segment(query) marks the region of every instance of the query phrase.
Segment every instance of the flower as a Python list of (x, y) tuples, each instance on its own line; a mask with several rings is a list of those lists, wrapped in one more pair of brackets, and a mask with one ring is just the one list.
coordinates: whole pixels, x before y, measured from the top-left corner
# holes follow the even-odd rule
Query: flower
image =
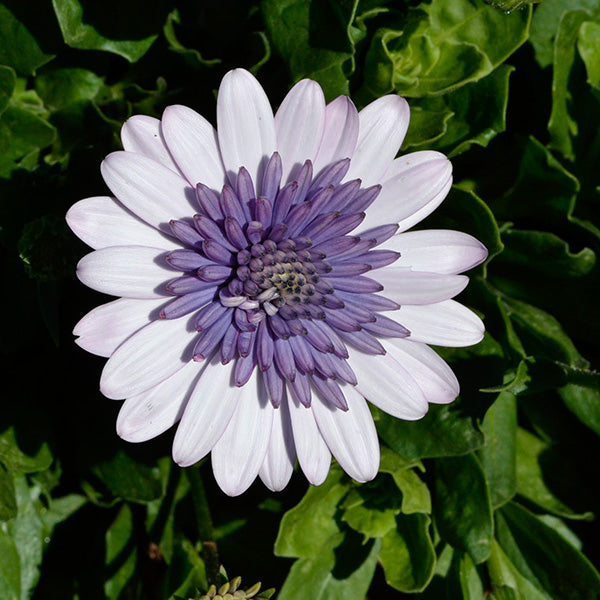
[(116, 424), (120, 437), (135, 443), (153, 438), (179, 422), (173, 444), (173, 459), (183, 467), (196, 463), (210, 452), (215, 479), (226, 494), (239, 495), (259, 476), (271, 491), (285, 488), (297, 459), (308, 480), (317, 486), (327, 477), (332, 454), (347, 473), (360, 483), (374, 478), (379, 468), (379, 444), (367, 401), (395, 417), (409, 420), (422, 418), (430, 403), (449, 403), (459, 395), (458, 381), (448, 366), (427, 344), (465, 346), (480, 342), (484, 329), (479, 317), (451, 298), (465, 288), (469, 278), (460, 274), (485, 260), (488, 251), (474, 238), (461, 232), (440, 230), (404, 232), (437, 208), (452, 186), (451, 164), (443, 154), (427, 150), (395, 158), (409, 124), (407, 101), (395, 95), (383, 96), (358, 112), (350, 99), (342, 95), (326, 105), (321, 87), (312, 80), (299, 81), (285, 97), (275, 115), (259, 82), (244, 69), (227, 72), (220, 86), (217, 103), (217, 130), (197, 112), (183, 106), (169, 106), (160, 120), (144, 116), (132, 116), (122, 127), (123, 150), (108, 155), (101, 165), (102, 176), (115, 197), (90, 197), (75, 204), (66, 215), (71, 229), (95, 250), (79, 261), (76, 275), (88, 287), (120, 298), (91, 310), (74, 328), (79, 346), (108, 359), (101, 377), (101, 392), (110, 399), (125, 399)]

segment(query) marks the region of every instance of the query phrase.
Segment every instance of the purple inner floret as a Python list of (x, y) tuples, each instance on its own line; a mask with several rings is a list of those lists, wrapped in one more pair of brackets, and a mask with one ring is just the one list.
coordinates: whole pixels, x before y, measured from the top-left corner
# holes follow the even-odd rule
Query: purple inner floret
[(257, 364), (263, 373), (268, 394), (274, 406), (280, 405), (286, 379), (300, 403), (310, 407), (312, 389), (338, 408), (348, 409), (339, 381), (356, 384), (356, 377), (347, 362), (347, 343), (370, 354), (386, 353), (376, 336), (407, 337), (408, 330), (379, 312), (399, 308), (398, 304), (378, 294), (384, 287), (364, 274), (392, 263), (400, 256), (396, 251), (373, 249), (396, 233), (396, 224), (374, 228), (358, 236), (347, 235), (363, 221), (367, 207), (375, 200), (381, 189), (379, 185), (361, 189), (360, 179), (341, 183), (351, 163), (347, 158), (325, 168), (313, 181), (312, 163), (308, 159), (297, 171), (293, 181), (281, 187), (282, 165), (278, 153), (274, 153), (266, 165), (261, 188), (263, 195), (256, 198), (252, 179), (244, 167), (239, 170), (235, 189), (227, 184), (219, 195), (199, 182), (196, 193), (199, 211), (191, 221), (170, 221), (172, 232), (186, 248), (171, 252), (167, 257), (168, 264), (185, 274), (167, 283), (166, 290), (177, 297), (162, 308), (161, 318), (174, 319), (196, 311), (195, 322), (199, 335), (193, 352), (195, 360), (202, 361), (218, 350), (223, 364), (235, 359), (235, 385), (246, 384)]

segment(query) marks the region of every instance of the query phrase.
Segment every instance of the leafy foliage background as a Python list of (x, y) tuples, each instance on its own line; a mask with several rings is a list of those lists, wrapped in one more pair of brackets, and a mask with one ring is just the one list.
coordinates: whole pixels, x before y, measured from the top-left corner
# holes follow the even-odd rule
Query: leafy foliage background
[[(0, 242), (4, 286), (0, 297), (3, 397), (0, 406), (0, 598), (157, 599), (192, 595), (216, 581), (219, 560), (229, 573), (278, 587), (278, 600), (391, 598), (531, 600), (600, 598), (598, 529), (599, 497), (593, 486), (600, 476), (600, 376), (598, 372), (600, 211), (600, 3), (596, 0), (545, 0), (535, 6), (526, 0), (213, 0), (1, 1), (0, 6)], [(100, 397), (97, 383), (103, 361), (76, 348), (71, 338), (72, 325), (101, 300), (73, 277), (76, 261), (88, 250), (65, 228), (64, 213), (79, 198), (106, 193), (98, 169), (103, 156), (119, 147), (119, 127), (132, 113), (159, 116), (167, 104), (185, 103), (214, 121), (216, 88), (225, 72), (240, 65), (253, 71), (276, 105), (295, 81), (307, 76), (321, 82), (328, 100), (349, 93), (360, 108), (379, 95), (396, 92), (410, 99), (413, 117), (404, 150), (439, 149), (453, 157), (456, 184), (441, 209), (419, 226), (457, 228), (481, 238), (491, 252), (487, 263), (475, 271), (463, 301), (484, 316), (488, 334), (476, 348), (439, 350), (460, 376), (462, 396), (452, 406), (433, 406), (422, 422), (403, 422), (374, 412), (383, 447), (381, 473), (372, 483), (357, 486), (335, 466), (323, 486), (309, 489), (299, 473), (284, 493), (270, 494), (259, 482), (240, 498), (226, 498), (214, 484), (209, 464), (181, 470), (170, 459), (171, 434), (138, 446), (119, 441), (113, 429), (119, 404)]]

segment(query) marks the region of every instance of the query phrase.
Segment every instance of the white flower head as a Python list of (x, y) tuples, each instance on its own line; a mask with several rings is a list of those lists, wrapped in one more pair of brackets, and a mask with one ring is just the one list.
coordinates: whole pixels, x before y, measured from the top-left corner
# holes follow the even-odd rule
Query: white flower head
[(116, 424), (119, 436), (136, 443), (155, 437), (179, 422), (173, 444), (173, 459), (183, 467), (196, 463), (210, 452), (215, 479), (226, 494), (239, 495), (259, 476), (271, 491), (285, 488), (297, 459), (309, 482), (318, 485), (327, 477), (332, 454), (351, 477), (364, 483), (377, 475), (380, 445), (366, 400), (391, 415), (406, 420), (421, 419), (430, 403), (449, 403), (458, 396), (459, 384), (449, 367), (427, 344), (467, 347), (483, 337), (484, 326), (476, 315), (452, 299), (469, 281), (462, 273), (485, 260), (488, 251), (474, 237), (456, 231), (432, 230), (404, 233), (438, 207), (452, 186), (452, 166), (438, 151), (415, 152), (395, 159), (409, 124), (409, 107), (405, 100), (392, 94), (376, 100), (358, 112), (349, 98), (342, 96), (327, 104), (317, 82), (301, 80), (286, 96), (274, 117), (264, 90), (250, 73), (239, 68), (224, 75), (217, 100), (217, 130), (197, 112), (183, 106), (169, 106), (160, 120), (144, 116), (131, 117), (122, 128), (123, 151), (111, 153), (102, 164), (103, 177), (114, 196), (92, 197), (76, 203), (67, 214), (68, 225), (94, 251), (81, 259), (76, 273), (84, 285), (120, 298), (91, 310), (74, 328), (79, 346), (108, 359), (101, 377), (101, 392), (110, 399), (125, 399)]

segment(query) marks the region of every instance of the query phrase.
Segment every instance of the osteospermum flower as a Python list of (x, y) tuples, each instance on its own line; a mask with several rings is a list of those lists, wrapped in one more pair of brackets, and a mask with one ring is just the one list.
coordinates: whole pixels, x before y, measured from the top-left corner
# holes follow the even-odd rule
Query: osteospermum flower
[(364, 483), (378, 473), (379, 444), (367, 402), (400, 419), (420, 419), (431, 403), (450, 403), (460, 390), (451, 368), (427, 345), (466, 346), (480, 341), (484, 328), (478, 316), (451, 299), (465, 288), (468, 278), (460, 274), (485, 260), (487, 250), (473, 237), (460, 232), (436, 230), (404, 232), (434, 210), (448, 193), (452, 181), (450, 161), (438, 152), (418, 152), (395, 158), (407, 129), (410, 114), (406, 101), (395, 95), (384, 96), (358, 112), (349, 98), (342, 96), (327, 104), (318, 83), (303, 79), (287, 94), (274, 117), (263, 88), (249, 72), (239, 69), (227, 73), (220, 86), (217, 104), (217, 130), (199, 114), (183, 106), (168, 106), (160, 120), (134, 115), (122, 128), (123, 151), (111, 153), (102, 164), (103, 178), (114, 195), (82, 199), (70, 209), (66, 219), (74, 232), (95, 250), (81, 260), (76, 271), (81, 281), (93, 289), (121, 298), (92, 310), (74, 327), (80, 347), (108, 358), (101, 377), (101, 392), (110, 399), (125, 399), (116, 424), (119, 436), (135, 443), (153, 438), (179, 422), (173, 444), (173, 459), (182, 466), (192, 465), (212, 451), (212, 465), (217, 484), (229, 495), (241, 494), (258, 475), (269, 489), (280, 490), (289, 482), (296, 459), (311, 484), (320, 484), (328, 473), (332, 454), (351, 477)]

